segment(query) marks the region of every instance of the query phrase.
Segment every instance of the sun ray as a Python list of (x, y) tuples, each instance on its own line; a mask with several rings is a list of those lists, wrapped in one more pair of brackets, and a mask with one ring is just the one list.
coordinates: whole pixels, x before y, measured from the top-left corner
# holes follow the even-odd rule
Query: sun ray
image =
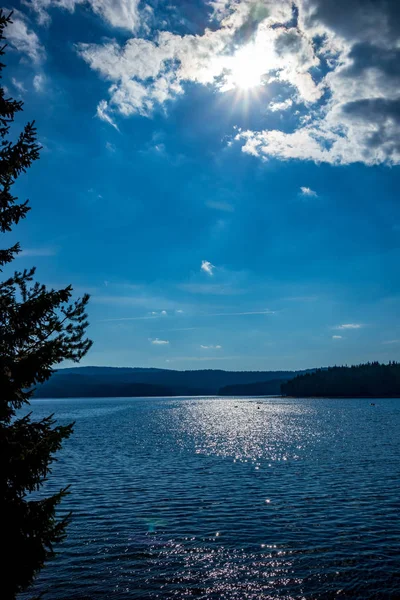
[(263, 84), (263, 76), (267, 70), (266, 66), (265, 57), (255, 43), (250, 43), (238, 50), (231, 58), (228, 65), (229, 73), (227, 77), (227, 88), (236, 88), (245, 91), (259, 86)]

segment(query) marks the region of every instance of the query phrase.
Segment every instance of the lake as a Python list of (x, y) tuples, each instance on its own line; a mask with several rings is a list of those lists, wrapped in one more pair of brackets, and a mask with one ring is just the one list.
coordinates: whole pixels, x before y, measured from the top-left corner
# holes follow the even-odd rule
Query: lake
[(63, 503), (61, 512), (74, 511), (66, 541), (59, 547), (60, 555), (41, 572), (33, 591), (46, 593), (50, 600), (161, 599), (326, 599), (335, 598), (400, 599), (400, 399), (364, 400), (360, 399), (206, 398), (184, 398), (36, 400), (31, 404), (35, 418), (54, 412), (60, 423), (76, 421), (75, 434), (66, 442), (53, 471), (48, 491), (71, 483), (71, 494)]

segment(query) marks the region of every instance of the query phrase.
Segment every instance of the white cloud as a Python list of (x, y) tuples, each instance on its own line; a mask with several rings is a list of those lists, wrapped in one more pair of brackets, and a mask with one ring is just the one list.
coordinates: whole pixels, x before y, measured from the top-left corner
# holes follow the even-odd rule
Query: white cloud
[(268, 107), (270, 111), (274, 112), (287, 110), (292, 107), (293, 103), (293, 99), (289, 98), (284, 101), (280, 102), (271, 102)]
[(212, 276), (215, 268), (216, 268), (213, 264), (208, 261), (204, 260), (203, 260), (201, 264), (201, 270), (208, 274), (208, 275)]
[(234, 208), (230, 203), (222, 201), (218, 201), (208, 200), (207, 202), (206, 200), (206, 205), (210, 208), (221, 211), (226, 212), (234, 212)]
[(36, 33), (30, 29), (29, 22), (26, 16), (21, 11), (14, 9), (12, 17), (12, 23), (8, 25), (5, 34), (7, 42), (19, 52), (25, 54), (35, 63), (40, 63), (45, 57), (45, 51)]
[(166, 310), (162, 310), (160, 311), (151, 311), (150, 314), (151, 316), (156, 317), (163, 316), (167, 316), (167, 312)]
[(259, 311), (251, 311), (237, 312), (215, 313), (204, 315), (205, 316), (211, 317), (218, 316), (235, 316), (256, 315), (271, 315), (276, 314), (276, 311), (271, 311), (273, 310), (265, 309), (267, 310)]
[(301, 194), (302, 196), (311, 197), (317, 197), (318, 195), (315, 191), (308, 187), (302, 186), (300, 188)]
[(363, 326), (362, 324), (354, 323), (350, 323), (346, 324), (342, 324), (334, 327), (334, 329), (341, 330), (354, 330), (362, 328)]
[[(276, 311), (267, 309), (260, 311), (226, 312), (213, 313), (191, 312), (192, 317), (202, 318), (225, 317), (247, 316), (256, 315), (268, 315), (268, 316), (276, 314)], [(135, 302), (135, 299), (125, 297), (111, 296), (98, 296), (94, 295), (91, 300), (93, 303), (100, 304), (120, 305), (139, 304), (139, 302)], [(106, 319), (102, 319), (101, 322), (111, 322), (145, 320), (155, 320), (162, 316), (160, 312), (154, 311), (144, 316), (125, 317)], [(174, 329), (177, 330), (189, 330), (195, 328), (185, 328), (183, 329)]]
[(13, 76), (11, 79), (12, 83), (19, 93), (25, 93), (26, 91), (26, 89), (23, 83), (15, 78)]
[(160, 339), (157, 338), (153, 339), (149, 339), (150, 342), (154, 345), (168, 345), (169, 343), (170, 342), (166, 340), (162, 340)]
[(343, 337), (339, 335), (334, 335), (333, 334), (332, 339), (336, 340), (341, 339), (343, 339)]
[(156, 317), (150, 316), (140, 316), (136, 317), (126, 317), (116, 318), (106, 319), (102, 319), (98, 322), (120, 322), (127, 321), (146, 320), (153, 319)]
[(179, 309), (174, 312), (177, 314), (182, 314), (185, 312), (183, 310)]
[[(326, 61), (329, 69), (316, 88), (326, 94), (319, 104), (309, 96), (306, 113), (292, 132), (270, 129), (240, 132), (235, 138), (243, 144), (243, 151), (265, 160), (271, 157), (283, 160), (310, 160), (318, 163), (345, 164), (360, 162), (370, 165), (382, 163), (400, 164), (400, 72), (397, 66), (400, 59), (398, 40), (398, 3), (383, 0), (367, 3), (357, 0), (338, 4), (337, 0), (296, 0), (299, 16), (296, 29), (303, 38), (312, 42), (318, 35), (323, 42), (319, 49), (314, 43), (312, 51), (315, 57)], [(296, 61), (302, 61), (297, 52)], [(310, 75), (308, 69), (302, 76)]]
[(103, 120), (114, 127), (115, 129), (119, 130), (118, 127), (109, 114), (108, 104), (105, 100), (101, 100), (98, 105), (97, 107), (96, 114), (101, 120)]
[[(304, 160), (334, 164), (400, 164), (400, 51), (398, 29), (399, 5), (396, 1), (332, 0), (216, 0), (210, 1), (212, 26), (197, 34), (179, 34), (164, 30), (153, 30), (149, 37), (140, 37), (145, 28), (139, 29), (152, 9), (136, 0), (86, 0), (91, 9), (113, 27), (134, 31), (136, 35), (122, 44), (110, 38), (94, 43), (79, 43), (76, 51), (88, 65), (109, 83), (108, 95), (98, 103), (97, 116), (116, 128), (117, 115), (128, 117), (135, 114), (149, 117), (157, 109), (165, 109), (170, 101), (183, 94), (187, 83), (210, 86), (221, 94), (250, 82), (258, 87), (265, 86), (271, 91), (266, 108), (271, 112), (284, 111), (291, 114), (284, 129), (279, 126), (237, 132), (235, 139), (244, 151), (261, 159)], [(43, 52), (37, 37), (18, 14), (13, 36), (23, 46), (22, 50), (38, 62)], [(72, 11), (85, 0), (30, 0), (42, 21), (48, 19), (48, 8), (57, 7)]]
[(222, 349), (222, 346), (220, 345), (200, 345), (201, 350), (202, 349), (206, 349), (217, 350)]
[(48, 13), (48, 9), (54, 7), (61, 8), (74, 13), (76, 5), (88, 4), (92, 8), (93, 12), (99, 15), (113, 27), (122, 28), (134, 31), (139, 27), (140, 17), (138, 7), (140, 0), (30, 0), (29, 6), (37, 12), (39, 22), (44, 23), (49, 23), (50, 17)]
[(383, 344), (387, 345), (398, 344), (400, 343), (400, 339), (392, 339), (394, 340), (390, 340), (382, 342)]
[(89, 0), (89, 3), (95, 13), (99, 14), (112, 26), (134, 31), (138, 28), (139, 22), (139, 12), (138, 8), (140, 0), (111, 0)]
[[(100, 295), (96, 295), (91, 298), (91, 302), (101, 304), (138, 308), (142, 308), (146, 311), (141, 318), (163, 318), (166, 316), (161, 314), (162, 310), (169, 311), (173, 311), (186, 305), (181, 302), (177, 302), (164, 296), (154, 295), (151, 289), (143, 289), (139, 286), (126, 285), (122, 287), (128, 290), (132, 290), (133, 294)], [(151, 315), (150, 311), (152, 311), (156, 314)], [(160, 306), (165, 307), (160, 311)]]
[(116, 151), (116, 146), (110, 142), (108, 140), (105, 145), (106, 149), (111, 153), (115, 153)]
[(46, 80), (46, 76), (45, 78), (44, 74), (39, 73), (34, 76), (33, 81), (33, 86), (36, 92), (40, 93), (44, 91)]
[[(313, 51), (312, 42), (295, 29), (286, 27), (286, 23), (292, 18), (292, 9), (290, 0), (285, 0), (278, 5), (270, 0), (265, 3), (265, 7), (255, 15), (253, 0), (232, 3), (224, 18), (220, 18), (220, 27), (214, 30), (206, 29), (202, 35), (179, 35), (166, 31), (158, 31), (151, 40), (137, 37), (129, 39), (123, 47), (114, 41), (101, 44), (78, 44), (77, 49), (81, 57), (95, 70), (112, 84), (109, 89), (110, 97), (101, 110), (112, 120), (110, 113), (114, 111), (126, 116), (137, 113), (148, 117), (156, 108), (184, 92), (183, 82), (191, 82), (206, 85), (214, 85), (219, 91), (223, 92), (238, 86), (252, 64), (251, 75), (255, 82), (264, 85), (267, 74), (273, 74), (279, 81), (290, 83), (304, 102), (315, 101), (321, 97), (322, 91), (314, 82), (307, 70), (320, 64)], [(249, 25), (254, 29), (254, 34), (248, 42), (238, 47), (234, 40), (240, 28)]]
[(37, 248), (28, 248), (21, 251), (17, 256), (18, 257), (46, 257), (53, 256), (57, 254), (57, 250), (55, 248), (47, 247), (39, 247)]

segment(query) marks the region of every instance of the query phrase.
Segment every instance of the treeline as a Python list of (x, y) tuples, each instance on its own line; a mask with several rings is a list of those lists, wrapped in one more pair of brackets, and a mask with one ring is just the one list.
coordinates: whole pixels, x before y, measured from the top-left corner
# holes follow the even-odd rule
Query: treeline
[(281, 385), (282, 395), (304, 397), (400, 397), (400, 363), (394, 362), (383, 364), (375, 362), (352, 366), (330, 367), (326, 369), (319, 369), (312, 373), (297, 376)]

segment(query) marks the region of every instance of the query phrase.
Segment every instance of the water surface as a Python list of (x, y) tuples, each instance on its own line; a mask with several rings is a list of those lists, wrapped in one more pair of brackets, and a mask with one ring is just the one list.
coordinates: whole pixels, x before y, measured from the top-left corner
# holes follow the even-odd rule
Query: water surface
[(62, 449), (49, 486), (52, 492), (69, 482), (72, 494), (63, 502), (63, 511), (73, 510), (73, 519), (58, 557), (43, 570), (33, 590), (55, 600), (156, 599), (328, 599), (332, 598), (393, 599), (400, 598), (400, 399), (377, 399), (372, 407), (369, 400), (204, 398), (35, 400), (32, 405), (35, 418), (54, 412), (61, 423), (76, 421), (75, 433)]

